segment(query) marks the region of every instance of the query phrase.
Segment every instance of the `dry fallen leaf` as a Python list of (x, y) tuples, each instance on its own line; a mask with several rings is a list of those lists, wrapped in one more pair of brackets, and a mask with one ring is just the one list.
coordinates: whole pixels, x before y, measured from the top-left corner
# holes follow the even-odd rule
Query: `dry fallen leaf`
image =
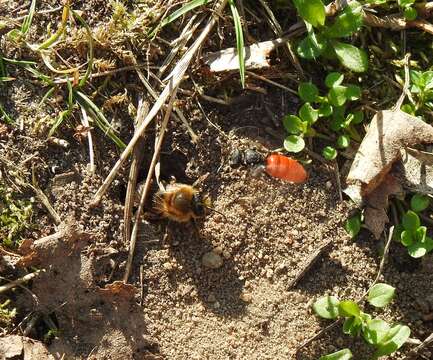
[(372, 120), (366, 135), (363, 140), (356, 155), (348, 175), (347, 180), (348, 188), (344, 191), (358, 204), (362, 203), (363, 198), (379, 186), (395, 162), (401, 158), (401, 150), (407, 147), (412, 147), (418, 144), (427, 143), (433, 143), (433, 127), (429, 125), (417, 118), (399, 110), (385, 110), (377, 113)]
[(120, 281), (116, 281), (114, 282), (106, 285), (105, 288), (99, 288), (99, 292), (104, 295), (117, 297), (121, 299), (122, 300), (129, 300), (133, 299), (136, 293), (136, 289), (133, 285), (129, 284), (125, 284), (124, 282)]
[(366, 206), (364, 212), (364, 222), (366, 227), (372, 232), (376, 239), (379, 239), (383, 231), (386, 224), (389, 220), (387, 214), (389, 196), (403, 194), (403, 189), (398, 180), (390, 174), (388, 174), (380, 185), (368, 195), (365, 200), (366, 202)]

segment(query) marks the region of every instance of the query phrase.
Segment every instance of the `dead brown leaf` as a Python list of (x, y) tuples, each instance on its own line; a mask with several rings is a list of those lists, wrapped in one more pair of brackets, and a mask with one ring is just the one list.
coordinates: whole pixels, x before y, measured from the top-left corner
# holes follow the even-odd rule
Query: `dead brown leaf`
[(136, 293), (136, 289), (133, 285), (129, 284), (126, 284), (122, 281), (114, 281), (113, 283), (109, 284), (106, 285), (104, 289), (100, 288), (99, 291), (102, 294), (107, 296), (111, 296), (121, 299), (119, 300), (124, 300), (128, 301), (133, 299), (134, 298)]
[(387, 215), (387, 211), (389, 203), (388, 201), (390, 196), (403, 194), (403, 189), (398, 180), (392, 175), (388, 174), (380, 185), (366, 197), (366, 206), (364, 212), (365, 226), (372, 232), (376, 239), (379, 239), (385, 227), (389, 220)]
[(395, 162), (401, 158), (401, 150), (407, 147), (412, 147), (418, 144), (427, 143), (433, 143), (433, 127), (429, 125), (417, 118), (399, 110), (394, 111), (390, 110), (385, 110), (377, 113), (372, 120), (367, 133), (362, 142), (356, 155), (348, 175), (347, 180), (348, 187), (345, 191), (355, 202), (361, 203), (364, 197), (368, 195), (379, 186)]

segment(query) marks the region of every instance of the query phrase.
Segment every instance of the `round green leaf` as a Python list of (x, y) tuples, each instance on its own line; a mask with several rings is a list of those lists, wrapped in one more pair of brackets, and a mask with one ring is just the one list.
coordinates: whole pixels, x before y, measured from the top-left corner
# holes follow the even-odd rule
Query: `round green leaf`
[(320, 357), (319, 360), (348, 360), (352, 358), (353, 356), (350, 350), (351, 349), (346, 348), (341, 350), (340, 350), (331, 354), (330, 354), (323, 356)]
[(305, 147), (305, 142), (303, 138), (297, 135), (289, 135), (289, 136), (285, 138), (283, 145), (286, 150), (286, 151), (296, 153), (302, 151)]
[(380, 308), (385, 306), (389, 304), (394, 296), (395, 288), (387, 284), (382, 283), (378, 283), (369, 290), (367, 299), (370, 304), (376, 307)]
[(297, 50), (298, 54), (302, 57), (306, 59), (315, 59), (321, 55), (324, 50), (326, 46), (326, 43), (323, 43), (319, 41), (318, 42), (316, 37), (311, 35), (308, 35), (298, 43)]
[(359, 86), (355, 85), (348, 85), (347, 87), (346, 94), (346, 98), (352, 101), (359, 99), (361, 96), (361, 89)]
[(414, 105), (412, 104), (403, 104), (401, 107), (401, 111), (402, 111), (411, 115), (415, 116), (415, 112), (416, 110)]
[(347, 148), (350, 144), (350, 137), (346, 135), (340, 135), (337, 139), (337, 146), (342, 149)]
[(329, 296), (324, 296), (318, 299), (313, 305), (313, 309), (316, 314), (317, 315), (323, 318), (328, 319), (336, 319), (339, 313), (338, 308), (339, 301), (336, 297), (327, 295)]
[(316, 101), (319, 94), (318, 88), (312, 83), (310, 82), (304, 82), (299, 85), (298, 89), (298, 93), (302, 100), (306, 102), (314, 102)]
[(343, 333), (353, 336), (358, 336), (362, 328), (362, 321), (360, 318), (354, 317), (350, 317), (346, 318), (343, 324)]
[(322, 0), (292, 0), (300, 16), (309, 23), (315, 27), (324, 25), (326, 16), (325, 11), (325, 7)]
[(364, 119), (364, 113), (361, 111), (357, 111), (353, 112), (353, 118), (351, 122), (351, 123), (356, 124), (361, 124)]
[(404, 16), (407, 20), (412, 21), (416, 19), (418, 15), (417, 10), (415, 8), (411, 7), (406, 7), (404, 11)]
[(424, 242), (426, 238), (427, 230), (428, 229), (424, 226), (421, 226), (416, 230), (415, 235), (415, 240), (418, 242)]
[(353, 238), (358, 234), (361, 228), (361, 217), (359, 213), (347, 219), (344, 226), (348, 234)]
[(331, 104), (332, 105), (338, 107), (343, 106), (347, 99), (346, 94), (347, 87), (343, 86), (337, 85), (339, 86), (335, 86), (330, 89), (328, 95), (328, 99)]
[(327, 160), (333, 160), (337, 157), (338, 153), (336, 149), (330, 146), (326, 146), (322, 151), (322, 153), (323, 157)]
[(319, 116), (323, 117), (327, 117), (331, 115), (333, 111), (333, 109), (331, 105), (327, 102), (322, 102), (320, 106), (318, 112), (319, 112)]
[(384, 339), (377, 345), (377, 349), (374, 355), (376, 357), (378, 357), (391, 354), (397, 350), (407, 341), (410, 336), (410, 332), (411, 332), (409, 327), (404, 325), (394, 325), (388, 332)]
[(403, 216), (402, 223), (406, 231), (407, 230), (413, 232), (417, 231), (416, 230), (420, 225), (420, 220), (417, 214), (413, 211), (410, 210)]
[(385, 321), (377, 318), (369, 321), (366, 324), (366, 326), (363, 332), (363, 337), (368, 343), (372, 345), (376, 345), (382, 342), (385, 338), (390, 329), (390, 325)]
[(405, 247), (412, 245), (414, 241), (414, 238), (411, 232), (409, 231), (403, 230), (405, 231), (402, 231), (400, 236), (401, 242)]
[(344, 79), (344, 75), (338, 72), (332, 72), (328, 74), (325, 79), (325, 83), (328, 88), (332, 88), (332, 87), (340, 85), (343, 81)]
[(327, 36), (336, 38), (341, 37), (346, 37), (359, 30), (363, 23), (362, 9), (362, 5), (355, 1), (354, 1), (350, 3), (350, 5), (346, 6), (341, 14), (337, 16), (334, 22), (326, 31)]
[(352, 45), (344, 43), (338, 42), (334, 42), (333, 47), (337, 57), (344, 66), (351, 70), (355, 72), (365, 72), (368, 67), (368, 59), (367, 55), (364, 50), (358, 48)]
[(283, 119), (283, 125), (287, 132), (291, 134), (296, 134), (298, 135), (304, 133), (306, 130), (306, 126), (300, 118), (294, 115), (286, 115)]
[(428, 251), (425, 243), (418, 242), (414, 242), (414, 243), (407, 247), (409, 255), (414, 258), (419, 258), (425, 255)]
[(416, 194), (412, 196), (411, 201), (411, 209), (415, 212), (420, 212), (426, 209), (429, 205), (430, 199), (428, 196), (420, 194)]
[(345, 317), (359, 317), (360, 315), (360, 310), (358, 304), (354, 302), (349, 300), (344, 300), (346, 301), (341, 301), (338, 306), (339, 314), (340, 316)]
[(312, 107), (310, 103), (305, 103), (300, 109), (299, 111), (299, 115), (301, 119), (309, 124), (313, 124), (317, 121), (319, 114), (318, 115), (318, 110), (316, 110)]

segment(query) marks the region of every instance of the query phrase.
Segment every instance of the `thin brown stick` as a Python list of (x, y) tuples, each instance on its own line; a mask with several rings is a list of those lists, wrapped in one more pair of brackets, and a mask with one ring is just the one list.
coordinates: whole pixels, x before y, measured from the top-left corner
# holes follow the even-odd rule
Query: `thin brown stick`
[(52, 206), (48, 198), (44, 193), (39, 187), (36, 180), (36, 174), (35, 176), (34, 166), (32, 166), (32, 184), (28, 184), (34, 191), (37, 197), (45, 207), (52, 218), (55, 224), (58, 225), (62, 222), (60, 217)]
[(402, 360), (405, 360), (414, 359), (416, 355), (418, 357), (420, 352), (428, 347), (433, 344), (433, 333), (431, 333), (423, 342), (409, 352), (407, 356)]
[[(128, 180), (127, 191), (126, 193), (124, 211), (124, 238), (125, 244), (129, 242), (130, 237), (131, 233), (131, 229), (132, 209), (133, 209), (137, 180), (139, 172), (139, 168), (143, 158), (144, 153), (142, 150), (142, 145), (144, 145), (144, 137), (143, 135), (137, 143), (137, 145), (134, 149), (133, 154), (133, 161), (132, 159)], [(142, 123), (147, 114), (148, 110), (148, 106), (141, 98), (139, 101), (135, 123), (136, 130)]]
[[(385, 246), (384, 251), (379, 267), (378, 272), (375, 278), (367, 290), (356, 302), (359, 303), (364, 300), (370, 290), (378, 281), (383, 271), (389, 251), (389, 249), (393, 235), (394, 230), (394, 226), (392, 226), (389, 231), (389, 234)], [(302, 349), (314, 341), (322, 336), (329, 331), (333, 329), (340, 324), (343, 320), (343, 318), (340, 318), (329, 325), (325, 328), (321, 330), (316, 334), (305, 341), (296, 349), (296, 355)]]
[(335, 159), (334, 161), (333, 168), (336, 180), (337, 188), (340, 202), (344, 201), (343, 200), (342, 190), (340, 174), (339, 169), (338, 163)]
[(46, 270), (38, 270), (36, 271), (28, 274), (16, 280), (8, 282), (7, 284), (0, 286), (0, 294), (5, 292), (18, 286), (28, 281), (29, 281), (39, 275), (42, 272)]
[(320, 257), (327, 251), (329, 247), (332, 243), (331, 239), (324, 244), (319, 247), (306, 261), (303, 267), (298, 273), (295, 277), (288, 285), (288, 290), (289, 290), (297, 284), (305, 275), (311, 268)]
[(133, 229), (131, 236), (128, 256), (123, 281), (127, 284), (131, 270), (134, 255), (137, 237), (141, 214), (143, 213), (144, 207), (145, 202), (147, 198), (154, 173), (155, 166), (158, 160), (164, 136), (173, 107), (173, 104), (176, 97), (177, 91), (177, 86), (172, 92), (172, 94), (168, 104), (166, 113), (162, 123), (159, 137), (155, 149), (149, 169), (147, 177), (145, 183), (141, 196), (140, 203), (138, 209), (136, 213), (135, 221)]

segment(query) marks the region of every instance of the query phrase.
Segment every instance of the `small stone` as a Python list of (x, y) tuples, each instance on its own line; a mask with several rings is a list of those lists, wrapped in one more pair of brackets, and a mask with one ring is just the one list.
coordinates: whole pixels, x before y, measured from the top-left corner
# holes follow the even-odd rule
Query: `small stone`
[(331, 181), (327, 181), (325, 184), (325, 186), (328, 190), (332, 188), (333, 185)]
[(171, 263), (167, 262), (163, 264), (163, 267), (167, 270), (169, 271), (173, 269), (173, 267)]
[(266, 278), (271, 279), (273, 277), (273, 273), (274, 273), (272, 269), (267, 269), (266, 274)]
[(222, 252), (223, 257), (226, 259), (230, 259), (231, 255), (229, 251), (225, 250)]
[(240, 295), (240, 298), (242, 301), (250, 303), (252, 300), (252, 295), (250, 293), (246, 292), (242, 292)]
[(214, 248), (213, 251), (215, 253), (219, 255), (221, 255), (223, 252), (223, 250), (221, 246), (218, 246)]
[(207, 297), (208, 302), (213, 303), (217, 301), (215, 295), (213, 294), (209, 294), (208, 299)]
[(222, 266), (223, 264), (223, 260), (221, 256), (213, 251), (203, 254), (202, 261), (203, 266), (208, 267), (206, 268), (216, 269)]

